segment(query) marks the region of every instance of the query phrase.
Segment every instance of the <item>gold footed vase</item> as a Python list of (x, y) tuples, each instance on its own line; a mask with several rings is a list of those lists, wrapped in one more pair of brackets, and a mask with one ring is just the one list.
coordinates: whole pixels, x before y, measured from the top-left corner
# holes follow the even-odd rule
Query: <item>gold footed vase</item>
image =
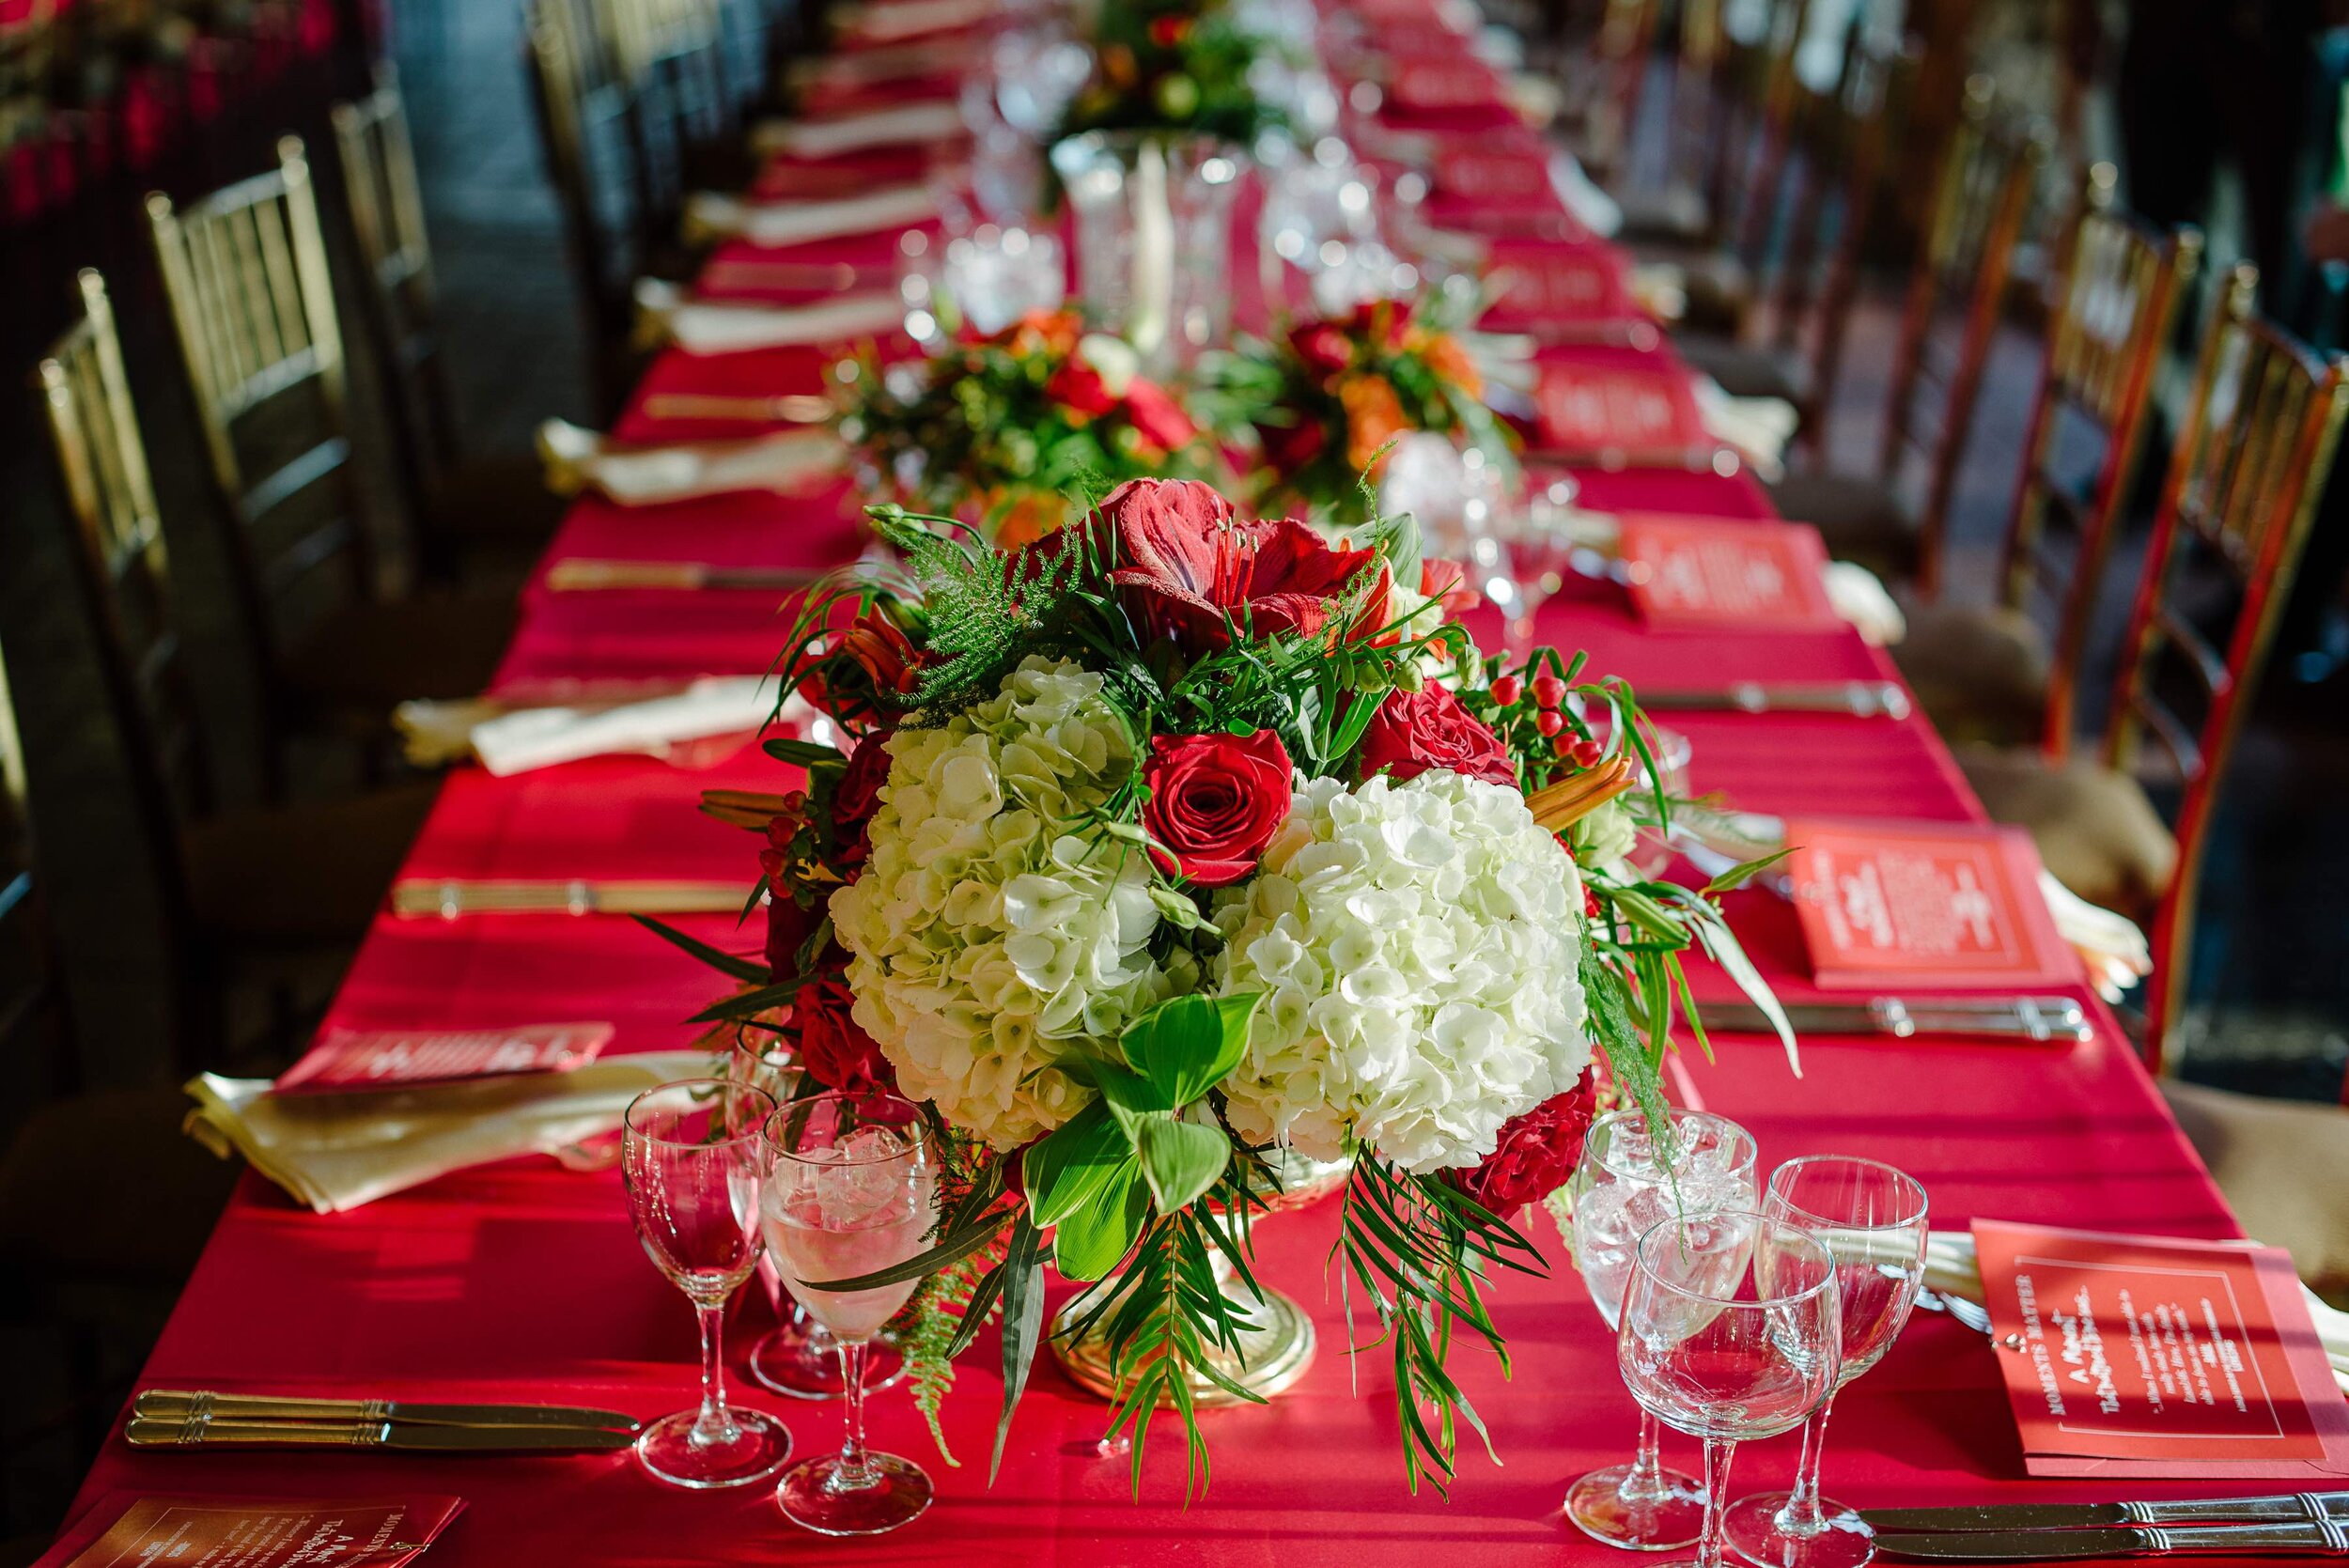
[[(1211, 1345), (1208, 1357), (1215, 1370), (1265, 1401), (1275, 1397), (1299, 1382), (1314, 1361), (1317, 1336), (1310, 1314), (1291, 1297), (1266, 1285), (1261, 1301), (1239, 1284), (1228, 1262), (1218, 1254), (1212, 1264), (1226, 1298), (1252, 1326), (1238, 1332), (1239, 1355)], [(1123, 1399), (1123, 1381), (1114, 1371), (1106, 1337), (1097, 1327), (1081, 1334), (1068, 1332), (1073, 1312), (1085, 1298), (1075, 1297), (1054, 1317), (1049, 1343), (1063, 1370), (1080, 1386), (1112, 1402)], [(1315, 1161), (1280, 1153), (1272, 1160), (1283, 1180), (1283, 1192), (1257, 1219), (1315, 1202), (1343, 1187), (1350, 1166), (1346, 1162)], [(1224, 1407), (1250, 1403), (1195, 1372), (1188, 1377), (1194, 1405), (1200, 1407)], [(1159, 1406), (1172, 1407), (1172, 1397), (1161, 1392)]]

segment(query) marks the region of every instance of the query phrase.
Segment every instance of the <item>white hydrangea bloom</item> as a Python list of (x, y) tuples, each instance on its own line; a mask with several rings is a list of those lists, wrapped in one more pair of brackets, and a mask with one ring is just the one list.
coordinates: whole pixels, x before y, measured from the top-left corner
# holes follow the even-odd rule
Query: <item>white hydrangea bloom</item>
[(1216, 964), (1221, 992), (1263, 991), (1246, 1059), (1225, 1082), (1230, 1120), (1243, 1137), (1281, 1141), (1315, 1157), (1338, 1157), (1349, 1136), (1413, 1173), (1473, 1164), (1493, 1151), (1504, 1121), (1572, 1086), (1592, 1057), (1578, 971), (1582, 893), (1573, 862), (1513, 790), (1435, 768), (1398, 785), (1382, 774), (1351, 790), (1333, 779), (1302, 781), (1258, 877), (1218, 894), (1214, 914), (1229, 943)]
[(1101, 677), (1073, 663), (1031, 657), (1005, 679), (999, 695), (935, 728), (898, 731), (888, 740), (892, 761), (871, 828), (871, 855), (858, 881), (834, 893), (830, 907), (838, 939), (848, 953), (854, 1018), (880, 1046), (910, 1098), (933, 1100), (946, 1119), (1008, 1150), (1067, 1120), (1091, 1094), (1051, 1064), (1078, 1039), (1111, 1044), (1130, 1020), (1167, 997), (1197, 987), (1196, 965), (1178, 952), (1173, 972), (1152, 961), (1145, 947), (1157, 921), (1147, 856), (1128, 843), (1067, 831), (1071, 818), (1104, 800), (1135, 766), (1127, 731), (1101, 695)]

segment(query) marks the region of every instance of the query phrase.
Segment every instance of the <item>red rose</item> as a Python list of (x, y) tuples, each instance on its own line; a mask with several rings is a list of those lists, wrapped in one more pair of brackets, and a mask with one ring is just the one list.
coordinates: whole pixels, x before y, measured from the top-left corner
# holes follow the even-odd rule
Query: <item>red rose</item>
[(1517, 787), (1517, 768), (1501, 740), (1442, 687), (1429, 684), (1415, 691), (1391, 691), (1364, 731), (1361, 746), (1361, 773), (1365, 778), (1386, 769), (1398, 784), (1432, 768), (1443, 768), (1497, 784)]
[(765, 956), (770, 971), (770, 983), (779, 983), (800, 974), (798, 954), (823, 917), (823, 908), (802, 909), (789, 893), (770, 890), (769, 900)]
[(1453, 1185), (1489, 1212), (1503, 1219), (1526, 1203), (1536, 1201), (1565, 1186), (1576, 1168), (1595, 1107), (1591, 1075), (1586, 1071), (1574, 1088), (1502, 1124), (1495, 1151), (1472, 1170), (1452, 1172)]
[(838, 859), (844, 866), (860, 868), (869, 851), (868, 835), (870, 820), (879, 806), (879, 790), (887, 778), (891, 761), (884, 744), (891, 731), (878, 730), (868, 733), (857, 745), (832, 794), (831, 815)]
[(1161, 451), (1171, 451), (1188, 444), (1198, 434), (1194, 425), (1174, 399), (1156, 383), (1139, 377), (1129, 382), (1125, 398), (1128, 420), (1144, 442)]
[(854, 1021), (850, 1014), (851, 995), (844, 980), (825, 979), (802, 988), (794, 1001), (794, 1018), (799, 1039), (799, 1061), (805, 1073), (829, 1090), (861, 1093), (893, 1083), (891, 1070), (878, 1045)]
[(1359, 303), (1354, 308), (1346, 323), (1352, 334), (1376, 345), (1390, 349), (1400, 348), (1405, 342), (1410, 324), (1410, 316), (1408, 310), (1393, 300), (1375, 300)]
[(1081, 425), (1111, 411), (1118, 404), (1100, 373), (1088, 363), (1081, 352), (1070, 352), (1043, 387), (1046, 396), (1063, 407), (1072, 417), (1072, 422)]
[(1293, 767), (1276, 733), (1265, 728), (1245, 738), (1222, 734), (1174, 737), (1154, 736), (1143, 776), (1151, 793), (1143, 812), (1143, 825), (1153, 840), (1151, 856), (1163, 871), (1208, 888), (1229, 885), (1250, 875), (1288, 814)]
[(1291, 328), (1288, 340), (1293, 350), (1309, 368), (1327, 377), (1344, 370), (1350, 365), (1353, 355), (1353, 345), (1343, 329), (1328, 321), (1310, 321)]
[(1288, 426), (1258, 426), (1257, 429), (1268, 459), (1275, 472), (1284, 476), (1295, 475), (1322, 453), (1328, 442), (1328, 428), (1321, 420), (1300, 417), (1298, 423)]
[(1148, 24), (1147, 31), (1151, 41), (1161, 49), (1174, 49), (1179, 44), (1190, 29), (1190, 19), (1179, 15), (1164, 15), (1153, 19)]
[(1192, 652), (1227, 644), (1226, 617), (1259, 636), (1316, 632), (1330, 621), (1335, 598), (1374, 557), (1374, 551), (1335, 550), (1311, 528), (1292, 518), (1262, 522), (1237, 520), (1225, 498), (1203, 482), (1143, 479), (1122, 484), (1101, 503), (1098, 520), (1114, 557), (1128, 563), (1110, 574), (1146, 629), (1174, 638)]

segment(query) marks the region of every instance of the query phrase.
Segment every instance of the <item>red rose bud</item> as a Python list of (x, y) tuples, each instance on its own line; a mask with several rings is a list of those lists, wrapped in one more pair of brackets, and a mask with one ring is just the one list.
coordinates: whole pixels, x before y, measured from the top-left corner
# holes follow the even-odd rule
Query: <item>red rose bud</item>
[(1361, 773), (1366, 779), (1384, 769), (1399, 784), (1436, 767), (1512, 788), (1518, 784), (1515, 766), (1501, 740), (1443, 688), (1430, 684), (1415, 691), (1390, 691), (1365, 730), (1361, 746)]
[(1117, 404), (1100, 373), (1085, 361), (1081, 353), (1071, 352), (1047, 381), (1044, 390), (1047, 396), (1066, 410), (1075, 423), (1081, 425), (1110, 412)]
[(1471, 1170), (1452, 1172), (1452, 1181), (1460, 1191), (1493, 1214), (1505, 1219), (1519, 1208), (1564, 1187), (1576, 1168), (1595, 1107), (1591, 1075), (1586, 1071), (1575, 1087), (1502, 1124), (1495, 1151)]
[(1493, 680), (1490, 687), (1490, 693), (1494, 701), (1501, 706), (1510, 706), (1516, 705), (1523, 695), (1523, 686), (1520, 678), (1513, 675), (1501, 675)]
[(1564, 682), (1555, 674), (1545, 671), (1534, 677), (1532, 683), (1532, 690), (1538, 706), (1545, 709), (1556, 709), (1563, 701), (1566, 691)]
[(1161, 870), (1210, 888), (1229, 885), (1251, 875), (1289, 812), (1293, 781), (1291, 762), (1278, 736), (1268, 728), (1244, 738), (1223, 734), (1178, 737), (1154, 736), (1143, 776), (1150, 791), (1141, 821), (1153, 841), (1151, 856)]
[(793, 1021), (797, 1028), (800, 1063), (809, 1076), (828, 1089), (858, 1094), (894, 1085), (894, 1076), (877, 1043), (855, 1023), (850, 1014), (851, 995), (844, 980), (826, 978), (801, 989), (793, 1002)]
[(1174, 398), (1156, 383), (1137, 376), (1128, 386), (1125, 398), (1128, 420), (1143, 442), (1162, 451), (1172, 451), (1190, 443), (1198, 434), (1195, 427)]
[(1535, 720), (1536, 728), (1545, 737), (1557, 737), (1564, 727), (1563, 716), (1553, 709), (1547, 709), (1538, 713)]
[(884, 744), (892, 731), (877, 730), (869, 733), (859, 742), (833, 790), (831, 804), (831, 817), (840, 863), (850, 868), (861, 866), (869, 852), (869, 824), (879, 805), (879, 791), (888, 776), (891, 760)]

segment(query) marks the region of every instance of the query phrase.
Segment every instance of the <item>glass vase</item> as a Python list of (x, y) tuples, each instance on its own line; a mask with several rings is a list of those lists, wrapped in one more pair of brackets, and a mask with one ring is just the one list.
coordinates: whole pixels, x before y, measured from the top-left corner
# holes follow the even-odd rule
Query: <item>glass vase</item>
[(1050, 150), (1051, 163), (1072, 209), (1079, 300), (1095, 329), (1122, 335), (1137, 349), (1146, 372), (1157, 377), (1188, 364), (1200, 349), (1225, 341), (1229, 332), (1230, 278), (1235, 272), (1233, 207), (1247, 159), (1240, 149), (1209, 136), (1137, 132), (1092, 132), (1061, 140)]

